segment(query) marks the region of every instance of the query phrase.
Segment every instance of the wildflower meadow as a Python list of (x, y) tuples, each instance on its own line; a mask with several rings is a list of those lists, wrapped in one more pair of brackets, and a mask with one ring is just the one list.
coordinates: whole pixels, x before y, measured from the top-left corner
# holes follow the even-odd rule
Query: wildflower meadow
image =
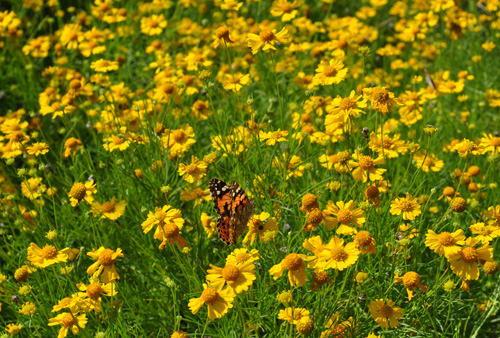
[(0, 2), (0, 338), (12, 337), (230, 337), (299, 337), (386, 338), (415, 337), (500, 338), (499, 267), (500, 252), (500, 0), (245, 0), (12, 0)]

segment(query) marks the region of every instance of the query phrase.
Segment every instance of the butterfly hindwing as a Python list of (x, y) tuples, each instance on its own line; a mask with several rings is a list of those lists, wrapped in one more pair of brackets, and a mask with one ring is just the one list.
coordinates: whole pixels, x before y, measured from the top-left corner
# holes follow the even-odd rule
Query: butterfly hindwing
[(230, 238), (230, 227), (231, 217), (226, 215), (219, 215), (217, 222), (217, 228), (220, 239), (227, 245), (231, 245)]

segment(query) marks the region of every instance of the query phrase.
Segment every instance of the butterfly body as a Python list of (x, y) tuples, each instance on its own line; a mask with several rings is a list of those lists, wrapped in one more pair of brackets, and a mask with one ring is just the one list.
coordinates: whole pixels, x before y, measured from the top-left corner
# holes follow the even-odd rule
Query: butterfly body
[(212, 179), (210, 182), (210, 191), (214, 204), (214, 210), (218, 213), (217, 228), (220, 238), (228, 245), (235, 245), (238, 239), (245, 231), (249, 220), (253, 213), (254, 205), (254, 200), (249, 200), (246, 194), (238, 183), (233, 181), (229, 185), (218, 179)]

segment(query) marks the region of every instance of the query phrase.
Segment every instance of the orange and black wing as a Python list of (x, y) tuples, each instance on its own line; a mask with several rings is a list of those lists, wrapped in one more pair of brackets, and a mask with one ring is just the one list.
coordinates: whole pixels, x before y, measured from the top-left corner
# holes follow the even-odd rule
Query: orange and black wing
[(226, 215), (231, 216), (231, 200), (230, 187), (224, 182), (218, 179), (211, 179), (209, 186), (210, 194), (213, 200), (214, 206), (215, 211), (220, 215)]

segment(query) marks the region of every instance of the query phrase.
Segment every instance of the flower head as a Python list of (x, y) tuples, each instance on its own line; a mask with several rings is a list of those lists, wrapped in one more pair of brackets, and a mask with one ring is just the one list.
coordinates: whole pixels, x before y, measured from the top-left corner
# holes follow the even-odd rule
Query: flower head
[(91, 252), (87, 252), (87, 255), (97, 261), (87, 269), (87, 274), (91, 274), (94, 278), (98, 278), (102, 272), (101, 280), (105, 283), (111, 282), (120, 278), (116, 270), (115, 264), (118, 257), (124, 257), (121, 249), (119, 248), (115, 251), (104, 248), (102, 245), (98, 250), (94, 250)]
[(252, 51), (252, 54), (256, 54), (262, 46), (262, 50), (266, 50), (271, 49), (276, 50), (275, 46), (274, 46), (276, 42), (284, 43), (288, 41), (289, 37), (287, 28), (283, 28), (279, 33), (276, 33), (276, 30), (263, 29), (258, 35), (250, 33), (247, 35), (247, 39), (248, 47), (250, 47)]
[(216, 288), (209, 283), (207, 284), (203, 284), (203, 291), (202, 295), (198, 298), (193, 298), (189, 300), (188, 306), (192, 313), (195, 314), (199, 311), (204, 304), (207, 304), (208, 308), (208, 316), (211, 320), (225, 316), (229, 309), (233, 307), (234, 293), (228, 288), (223, 289), (219, 288)]
[(391, 300), (387, 299), (379, 299), (370, 302), (369, 309), (372, 318), (383, 328), (391, 328), (398, 327), (399, 323), (398, 319), (402, 318), (403, 309), (399, 307), (394, 307), (395, 303)]

